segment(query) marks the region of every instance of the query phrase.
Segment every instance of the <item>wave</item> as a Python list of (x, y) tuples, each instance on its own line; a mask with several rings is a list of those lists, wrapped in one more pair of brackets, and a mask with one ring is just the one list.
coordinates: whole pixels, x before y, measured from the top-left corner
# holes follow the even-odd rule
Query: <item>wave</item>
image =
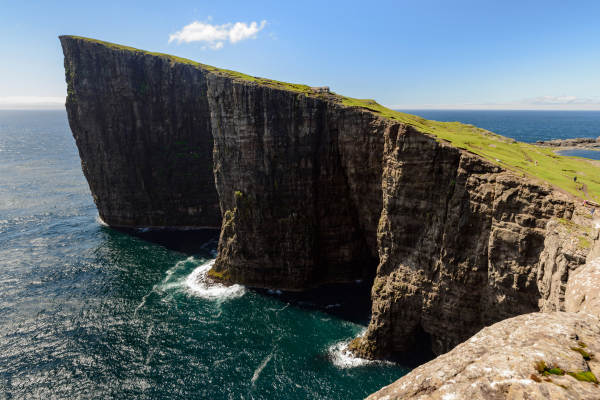
[(263, 370), (271, 359), (273, 355), (273, 353), (271, 353), (263, 360), (259, 366), (254, 372), (253, 376), (251, 380), (252, 385), (254, 385)]
[(103, 221), (99, 215), (96, 215), (95, 220), (98, 223), (103, 226), (108, 227), (109, 227), (109, 225)]
[(228, 286), (214, 282), (208, 278), (208, 272), (214, 264), (215, 260), (213, 259), (196, 268), (186, 279), (185, 283), (193, 294), (208, 300), (223, 299), (231, 299), (241, 297), (246, 293), (246, 289), (244, 286), (236, 284), (237, 285)]
[(360, 358), (355, 356), (350, 352), (346, 350), (350, 340), (338, 342), (329, 347), (328, 353), (331, 360), (335, 366), (342, 369), (358, 367), (370, 365), (394, 365), (394, 363), (384, 360), (369, 360)]

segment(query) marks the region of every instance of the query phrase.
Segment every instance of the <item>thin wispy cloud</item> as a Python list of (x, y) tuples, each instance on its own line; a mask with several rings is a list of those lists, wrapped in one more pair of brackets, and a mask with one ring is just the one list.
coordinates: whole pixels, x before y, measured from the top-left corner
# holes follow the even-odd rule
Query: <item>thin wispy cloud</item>
[(572, 95), (564, 95), (556, 96), (545, 95), (536, 97), (524, 99), (519, 101), (495, 103), (465, 103), (443, 104), (422, 104), (400, 105), (387, 106), (393, 109), (483, 109), (532, 110), (557, 110), (561, 109), (570, 110), (600, 110), (600, 101), (593, 99), (585, 99)]
[(176, 41), (180, 43), (202, 42), (207, 44), (201, 48), (204, 49), (209, 48), (213, 50), (217, 50), (224, 47), (224, 43), (227, 42), (234, 44), (244, 40), (256, 38), (258, 32), (264, 28), (266, 24), (266, 20), (261, 21), (259, 25), (256, 21), (249, 24), (242, 22), (230, 23), (219, 25), (213, 25), (211, 22), (213, 17), (209, 17), (206, 22), (195, 21), (184, 27), (178, 32), (169, 35), (169, 43)]
[(582, 99), (576, 96), (570, 95), (554, 96), (550, 96), (546, 95), (544, 96), (540, 96), (535, 98), (525, 99), (518, 103), (533, 104), (600, 104), (600, 102), (587, 99)]

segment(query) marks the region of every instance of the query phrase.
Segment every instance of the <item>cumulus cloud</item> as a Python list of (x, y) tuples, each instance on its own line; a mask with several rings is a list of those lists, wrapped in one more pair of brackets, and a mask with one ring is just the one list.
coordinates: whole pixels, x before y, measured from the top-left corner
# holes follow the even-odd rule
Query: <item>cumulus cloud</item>
[[(209, 17), (207, 22), (194, 21), (176, 33), (169, 35), (169, 44), (173, 41), (189, 43), (192, 42), (202, 42), (207, 44), (209, 49), (217, 50), (223, 47), (226, 40), (233, 44), (248, 39), (255, 39), (258, 32), (262, 30), (266, 24), (265, 20), (261, 21), (259, 25), (256, 21), (249, 24), (242, 22), (238, 22), (234, 24), (230, 23), (219, 25), (215, 25), (211, 24), (212, 17)], [(206, 49), (205, 45), (202, 49)]]

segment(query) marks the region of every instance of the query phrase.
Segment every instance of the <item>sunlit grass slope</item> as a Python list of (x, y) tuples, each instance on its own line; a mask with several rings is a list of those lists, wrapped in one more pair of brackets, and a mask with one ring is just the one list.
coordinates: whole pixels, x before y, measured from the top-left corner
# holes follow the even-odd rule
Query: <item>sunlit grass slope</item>
[[(382, 106), (373, 100), (363, 99), (355, 99), (335, 94), (326, 97), (347, 106), (370, 110), (383, 117), (395, 120), (412, 126), (422, 132), (433, 135), (439, 139), (446, 141), (459, 148), (478, 155), (521, 176), (536, 179), (559, 188), (575, 196), (595, 200), (600, 196), (600, 167), (584, 159), (556, 155), (552, 150), (516, 141), (473, 126), (455, 122), (442, 122), (427, 120), (420, 117), (392, 110)], [(149, 52), (129, 47), (82, 37), (70, 36), (74, 38), (94, 42), (116, 49), (159, 56), (175, 62), (193, 65), (210, 71), (222, 73), (232, 77), (279, 89), (288, 90), (309, 96), (324, 97), (311, 91), (310, 86), (299, 84), (293, 84), (255, 77), (233, 71), (217, 68), (186, 59), (166, 54)], [(577, 183), (572, 179), (577, 175)], [(533, 161), (528, 163), (527, 158)], [(534, 161), (538, 161), (537, 167)]]

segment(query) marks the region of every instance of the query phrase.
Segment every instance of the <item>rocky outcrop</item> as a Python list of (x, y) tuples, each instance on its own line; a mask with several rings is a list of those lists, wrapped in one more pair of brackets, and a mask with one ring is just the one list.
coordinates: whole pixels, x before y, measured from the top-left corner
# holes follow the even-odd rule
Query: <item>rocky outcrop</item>
[(541, 295), (537, 283), (537, 273), (546, 235), (546, 225), (552, 217), (570, 217), (574, 206), (553, 195), (550, 190), (525, 179), (519, 178), (480, 158), (410, 129), (386, 135), (383, 184), (384, 205), (378, 232), (380, 263), (372, 291), (373, 315), (367, 333), (349, 346), (358, 356), (369, 358), (381, 358), (395, 351), (408, 348), (419, 328), (431, 334), (433, 350), (440, 354), (445, 353), (486, 326), (507, 318), (539, 310), (538, 303)]
[(596, 139), (586, 138), (567, 139), (561, 140), (560, 139), (548, 141), (537, 141), (536, 144), (543, 147), (559, 147), (562, 149), (600, 149), (600, 137)]
[(589, 262), (596, 259), (596, 258), (600, 257), (600, 222), (594, 222), (590, 233), (590, 237), (592, 241), (591, 249), (587, 257), (587, 261)]
[(207, 94), (206, 71), (201, 68), (132, 49), (68, 36), (61, 36), (68, 89), (66, 107), (72, 132), (79, 150), (83, 172), (88, 182), (101, 218), (110, 226), (133, 227), (171, 226), (182, 227), (221, 227), (221, 218), (213, 171), (213, 141)]
[(596, 356), (600, 351), (600, 318), (596, 315), (581, 313), (556, 313), (536, 313), (519, 316), (502, 321), (486, 328), (453, 350), (417, 368), (399, 380), (368, 397), (369, 400), (420, 400), (447, 399), (460, 400), (483, 399), (570, 399), (575, 400), (600, 398), (600, 389), (596, 377), (600, 377), (600, 364)]

